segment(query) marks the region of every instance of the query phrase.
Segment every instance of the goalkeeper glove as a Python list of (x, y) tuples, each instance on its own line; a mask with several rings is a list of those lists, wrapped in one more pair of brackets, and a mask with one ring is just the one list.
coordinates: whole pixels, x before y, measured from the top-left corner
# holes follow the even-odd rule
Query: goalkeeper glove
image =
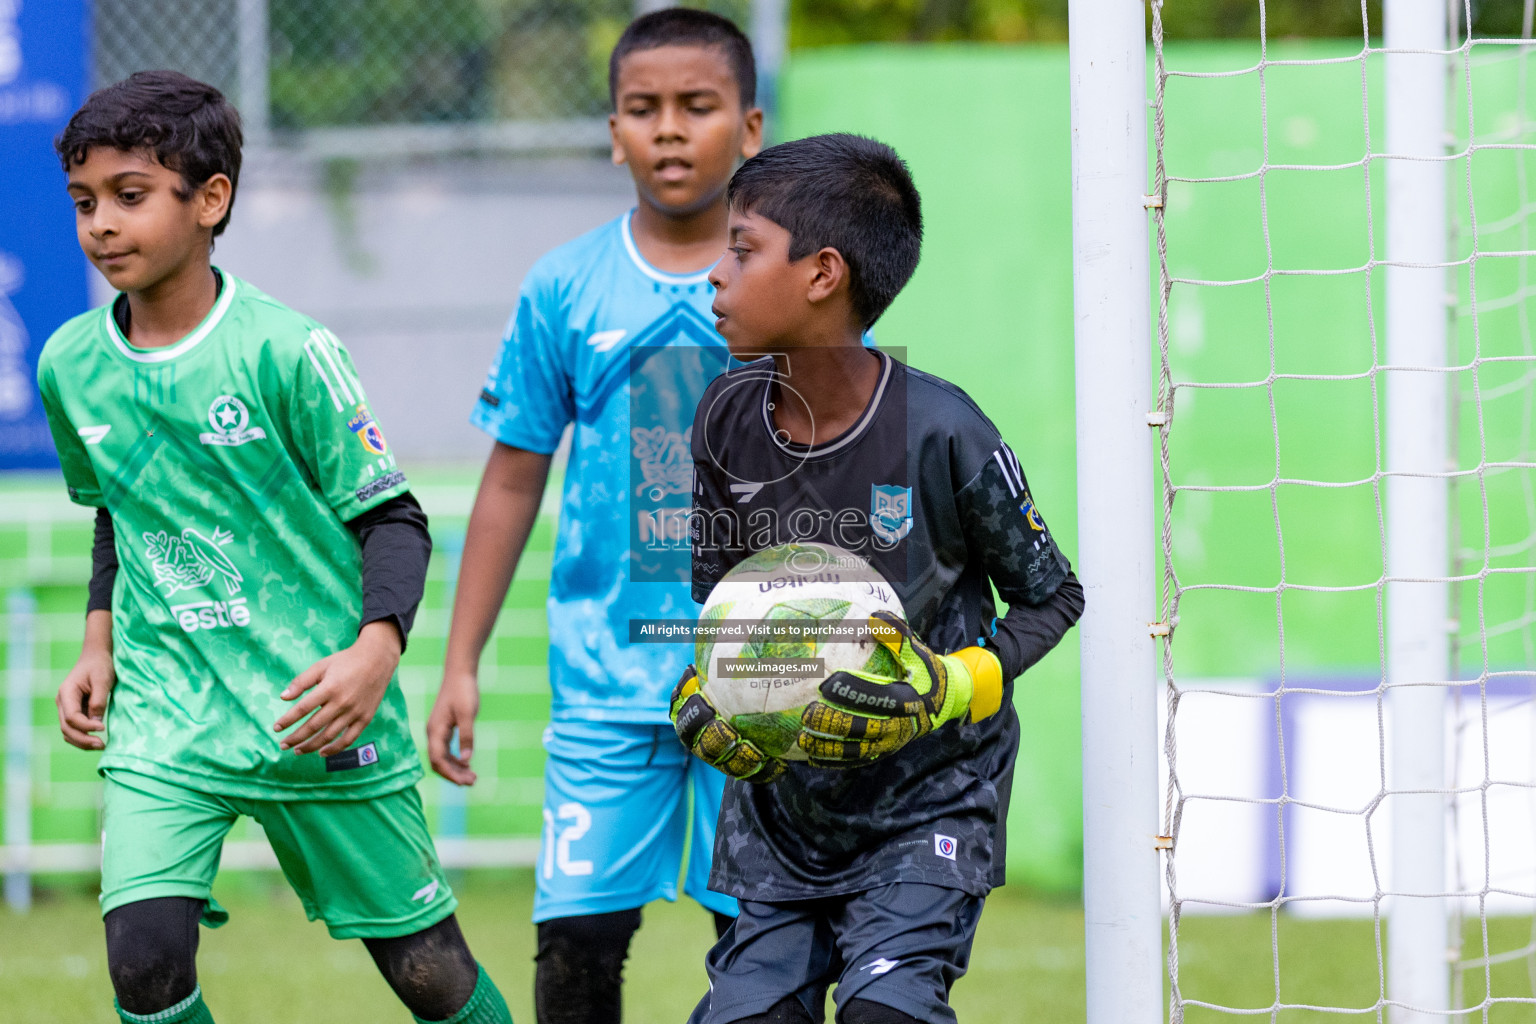
[(867, 672), (841, 671), (831, 674), (820, 686), (822, 699), (807, 706), (802, 716), (803, 730), (798, 742), (812, 763), (824, 766), (849, 766), (882, 757), (942, 725), (966, 715), (975, 723), (1000, 710), (1003, 690), (1002, 666), (994, 653), (973, 645), (949, 655), (937, 655), (916, 636), (907, 622), (893, 613), (881, 611), (871, 614), (868, 625), (872, 634), (895, 658), (904, 673), (901, 679), (888, 679)]
[(699, 685), (695, 666), (688, 665), (671, 696), (669, 714), (678, 736), (694, 755), (733, 778), (756, 783), (772, 782), (784, 772), (785, 764), (781, 759), (767, 755), (755, 744), (742, 736), (734, 726), (721, 717)]

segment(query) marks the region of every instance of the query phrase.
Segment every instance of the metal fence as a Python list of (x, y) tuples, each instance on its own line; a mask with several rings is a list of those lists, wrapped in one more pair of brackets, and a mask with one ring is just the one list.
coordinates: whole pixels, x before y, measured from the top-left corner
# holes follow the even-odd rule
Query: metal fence
[[(95, 82), (101, 86), (145, 68), (173, 68), (214, 84), (239, 102), (251, 142), (309, 151), (321, 156), (439, 151), (585, 149), (606, 144), (607, 56), (628, 21), (638, 12), (663, 5), (633, 0), (94, 0), (92, 28)], [(770, 83), (781, 47), (784, 0), (713, 0), (695, 5), (725, 15), (751, 31)]]

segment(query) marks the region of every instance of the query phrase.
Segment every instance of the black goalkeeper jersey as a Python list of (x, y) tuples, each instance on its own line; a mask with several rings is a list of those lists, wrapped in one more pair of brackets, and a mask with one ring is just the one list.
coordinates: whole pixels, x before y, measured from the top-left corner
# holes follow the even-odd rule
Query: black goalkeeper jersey
[[(894, 585), (914, 631), (941, 654), (980, 643), (998, 654), (1006, 681), (1002, 711), (979, 723), (953, 721), (871, 765), (838, 771), (794, 763), (774, 785), (728, 782), (719, 820), (710, 887), (742, 899), (777, 902), (862, 891), (896, 881), (924, 882), (982, 895), (1003, 881), (1004, 824), (1019, 733), (1011, 681), (1054, 647), (1083, 611), (1083, 593), (1036, 507), (1017, 459), (988, 419), (960, 388), (879, 352), (883, 369), (875, 392), (859, 422), (839, 437), (807, 447), (776, 438), (771, 408), (782, 392), (769, 358), (717, 377), (700, 401), (691, 442), (695, 471), (692, 535), (693, 597), (701, 603), (728, 569), (753, 552), (798, 539), (831, 544), (863, 555)], [(992, 596), (993, 586), (1010, 609), (998, 619)]]

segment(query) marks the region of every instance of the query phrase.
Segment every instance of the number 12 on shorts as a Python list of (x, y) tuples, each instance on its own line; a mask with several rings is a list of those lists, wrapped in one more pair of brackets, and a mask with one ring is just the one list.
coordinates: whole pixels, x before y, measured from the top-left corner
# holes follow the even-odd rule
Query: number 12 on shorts
[(560, 820), (573, 822), (559, 828), (557, 837), (556, 817), (547, 806), (543, 810), (543, 840), (544, 850), (542, 875), (546, 879), (552, 878), (554, 870), (557, 866), (561, 873), (568, 876), (583, 876), (593, 874), (593, 863), (589, 860), (572, 860), (570, 856), (570, 844), (588, 834), (591, 824), (591, 814), (582, 804), (574, 802), (567, 802), (559, 806), (557, 813)]

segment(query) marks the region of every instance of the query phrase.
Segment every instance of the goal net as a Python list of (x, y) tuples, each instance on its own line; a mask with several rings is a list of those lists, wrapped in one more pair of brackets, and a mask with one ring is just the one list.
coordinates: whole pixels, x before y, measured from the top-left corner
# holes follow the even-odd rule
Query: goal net
[(1160, 513), (1166, 955), (1169, 1020), (1536, 1020), (1536, 958), (1536, 364), (1532, 218), (1536, 212), (1530, 4), (1514, 37), (1479, 35), (1472, 2), (1393, 4), (1361, 4), (1355, 39), (1303, 42), (1269, 37), (1263, 0), (1254, 40), (1174, 43), (1179, 6), (1153, 0), (1152, 16), (1156, 409)]

